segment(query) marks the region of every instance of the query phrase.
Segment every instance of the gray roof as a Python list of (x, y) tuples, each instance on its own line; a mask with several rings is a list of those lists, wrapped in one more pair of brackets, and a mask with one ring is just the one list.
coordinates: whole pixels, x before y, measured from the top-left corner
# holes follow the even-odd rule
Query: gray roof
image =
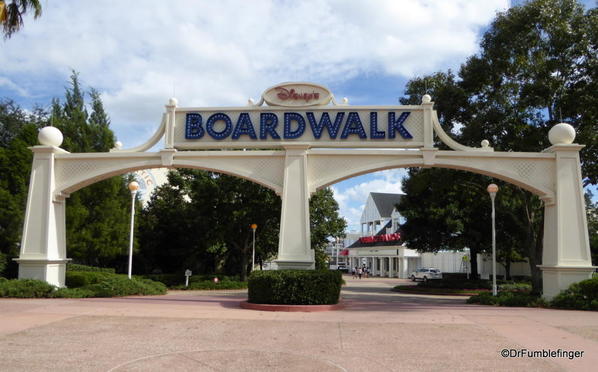
[(393, 210), (396, 204), (398, 204), (401, 198), (401, 194), (389, 193), (381, 193), (371, 192), (370, 194), (381, 217), (390, 218)]

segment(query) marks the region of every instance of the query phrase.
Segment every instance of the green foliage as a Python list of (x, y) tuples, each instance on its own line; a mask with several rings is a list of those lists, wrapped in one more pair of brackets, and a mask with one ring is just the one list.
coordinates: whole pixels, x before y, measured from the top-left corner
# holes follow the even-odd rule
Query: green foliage
[(497, 296), (493, 296), (491, 292), (486, 292), (470, 297), (466, 302), (470, 304), (492, 305), (512, 307), (544, 307), (548, 305), (545, 302), (541, 297), (527, 293), (515, 292), (499, 292)]
[[(185, 277), (182, 272), (181, 274), (151, 274), (143, 275), (143, 278), (149, 279), (160, 282), (164, 283), (168, 288), (184, 285), (185, 281)], [(190, 277), (189, 282), (190, 284), (200, 282), (213, 281), (214, 278), (218, 278), (220, 283), (227, 282), (239, 282), (240, 277), (238, 275), (234, 276), (230, 276), (218, 274), (195, 274)]]
[(83, 287), (91, 284), (95, 284), (107, 278), (112, 277), (117, 274), (113, 274), (105, 272), (83, 271), (67, 271), (65, 278), (65, 285), (69, 288), (74, 288)]
[(432, 288), (462, 289), (491, 289), (492, 282), (488, 280), (474, 280), (444, 279), (439, 280), (430, 280), (426, 282), (419, 282), (418, 285), (419, 287)]
[(95, 293), (90, 290), (82, 288), (60, 288), (52, 293), (51, 297), (56, 298), (84, 298), (95, 297)]
[(327, 259), (325, 252), (326, 245), (328, 244), (328, 238), (333, 237), (344, 237), (344, 231), (347, 225), (345, 220), (339, 214), (339, 207), (330, 188), (325, 188), (319, 190), (311, 196), (310, 203), (310, 220), (311, 248), (315, 250), (315, 261), (316, 269), (321, 270), (328, 268)]
[[(159, 187), (144, 210), (140, 219), (141, 256), (139, 265), (145, 273), (160, 272), (184, 272), (186, 268), (196, 273), (222, 272), (226, 275), (239, 275), (242, 281), (250, 270), (253, 236), (250, 225), (254, 223), (258, 225), (255, 244), (256, 264), (275, 258), (278, 248), (281, 200), (273, 191), (257, 184), (240, 178), (206, 171), (183, 169), (169, 172), (169, 183)], [(338, 207), (329, 189), (323, 189), (313, 195), (310, 204), (312, 235), (311, 243), (318, 253), (322, 250), (330, 235), (342, 235), (345, 223), (338, 215)]]
[(56, 288), (44, 281), (29, 279), (13, 279), (11, 280), (0, 280), (0, 297), (34, 298), (41, 298), (50, 297)]
[(5, 15), (4, 19), (0, 19), (0, 24), (2, 27), (5, 40), (11, 38), (12, 35), (17, 32), (23, 27), (24, 23), (23, 19), (26, 14), (31, 14), (32, 12), (34, 18), (40, 17), (42, 13), (41, 0), (17, 0), (7, 1), (2, 1), (2, 6), (5, 7)]
[(109, 268), (99, 267), (84, 265), (79, 264), (69, 263), (66, 268), (67, 272), (70, 271), (76, 271), (80, 272), (84, 271), (89, 272), (96, 272), (115, 273), (115, 269), (113, 268)]
[[(90, 185), (71, 194), (66, 205), (66, 218), (67, 252), (75, 261), (90, 265), (111, 266), (123, 255), (128, 244), (131, 197), (123, 177), (114, 177)], [(109, 127), (110, 123), (98, 93), (93, 88), (89, 94), (91, 98), (91, 113), (86, 109), (85, 95), (80, 85), (78, 74), (74, 72), (71, 76), (71, 85), (65, 90), (65, 100), (63, 104), (57, 99), (53, 100), (50, 120), (53, 125), (62, 131), (64, 138), (62, 148), (71, 152), (107, 152), (113, 147), (115, 139), (113, 133)]]
[(551, 302), (552, 307), (568, 309), (585, 310), (591, 310), (598, 311), (598, 277), (593, 277), (593, 278), (572, 284), (567, 290), (563, 291), (554, 298)]
[(190, 282), (188, 288), (184, 285), (179, 285), (171, 287), (171, 289), (184, 290), (214, 290), (237, 289), (245, 289), (249, 286), (247, 282), (237, 281), (220, 281), (216, 283), (212, 280), (204, 280), (200, 281)]
[(144, 279), (135, 278), (129, 279), (124, 275), (112, 275), (95, 284), (88, 285), (81, 288), (94, 292), (94, 297), (114, 297), (136, 295), (158, 295), (165, 294), (167, 290), (166, 286), (162, 283)]
[(250, 275), (248, 285), (248, 294), (249, 302), (253, 303), (268, 304), (300, 304), (309, 305), (332, 304), (338, 303), (342, 284), (342, 275), (339, 271), (323, 270), (280, 270), (276, 271), (255, 271)]

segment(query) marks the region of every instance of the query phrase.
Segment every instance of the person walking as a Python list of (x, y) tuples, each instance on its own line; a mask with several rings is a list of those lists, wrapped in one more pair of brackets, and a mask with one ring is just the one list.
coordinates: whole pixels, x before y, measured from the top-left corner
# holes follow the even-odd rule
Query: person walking
[(357, 267), (352, 267), (352, 278), (356, 278)]
[(359, 279), (363, 278), (362, 277), (362, 269), (360, 266), (357, 270), (357, 274)]

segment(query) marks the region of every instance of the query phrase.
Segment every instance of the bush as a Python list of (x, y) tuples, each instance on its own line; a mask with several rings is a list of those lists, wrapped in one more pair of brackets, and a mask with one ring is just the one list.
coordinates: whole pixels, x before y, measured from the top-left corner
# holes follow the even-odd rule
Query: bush
[(0, 280), (0, 297), (32, 298), (39, 298), (50, 297), (55, 288), (55, 287), (43, 281), (31, 279), (15, 279), (11, 280)]
[(115, 269), (113, 268), (103, 268), (97, 267), (78, 264), (68, 263), (66, 269), (68, 273), (68, 271), (87, 272), (102, 272), (115, 274)]
[(538, 296), (527, 293), (515, 292), (499, 292), (497, 296), (493, 296), (491, 292), (486, 292), (470, 297), (467, 301), (469, 304), (494, 305), (512, 307), (531, 307), (546, 306), (546, 303)]
[(94, 297), (94, 292), (90, 290), (81, 288), (60, 288), (52, 293), (51, 297), (56, 298), (83, 298)]
[(95, 284), (93, 284), (80, 288), (87, 290), (92, 291), (94, 295), (93, 297), (113, 297), (135, 295), (156, 295), (165, 294), (167, 290), (166, 286), (162, 283), (153, 281), (148, 279), (142, 279), (136, 278), (128, 279), (128, 277), (124, 275), (115, 275), (113, 276), (109, 276)]
[(554, 298), (551, 302), (552, 307), (567, 309), (588, 310), (598, 310), (598, 277), (593, 277), (592, 279), (588, 279), (571, 285), (567, 290), (563, 291)]
[(118, 274), (111, 274), (107, 272), (83, 271), (67, 271), (65, 277), (65, 285), (69, 288), (77, 288), (86, 286), (98, 283), (103, 280), (109, 277), (117, 275)]
[(332, 304), (338, 303), (342, 282), (342, 274), (340, 271), (322, 270), (278, 270), (276, 271), (255, 271), (250, 275), (248, 283), (248, 297), (250, 303), (269, 304), (294, 304), (309, 305)]
[(419, 282), (418, 285), (419, 286), (431, 288), (439, 288), (462, 289), (492, 289), (492, 283), (487, 280), (471, 280), (463, 279), (465, 280), (455, 279), (442, 279), (440, 280), (429, 280), (426, 282)]
[(507, 283), (499, 285), (498, 288), (499, 291), (520, 292), (530, 292), (532, 288), (532, 287), (530, 283), (518, 283), (514, 282), (512, 283)]
[[(177, 289), (185, 289), (179, 287), (184, 286), (185, 280), (184, 272), (180, 274), (153, 274), (143, 275), (144, 278), (150, 279), (156, 281), (162, 282), (170, 288)], [(240, 276), (230, 276), (215, 274), (200, 274), (198, 275), (192, 275), (189, 279), (189, 283), (205, 282), (210, 281), (217, 277), (221, 283), (224, 282), (240, 282)], [(199, 287), (195, 289), (205, 289)], [(211, 288), (204, 288), (209, 289)]]
[(213, 280), (206, 280), (202, 281), (190, 282), (188, 288), (184, 285), (180, 285), (172, 287), (172, 289), (185, 290), (208, 290), (231, 289), (245, 289), (249, 286), (247, 282), (235, 281), (221, 281), (217, 283), (213, 282)]

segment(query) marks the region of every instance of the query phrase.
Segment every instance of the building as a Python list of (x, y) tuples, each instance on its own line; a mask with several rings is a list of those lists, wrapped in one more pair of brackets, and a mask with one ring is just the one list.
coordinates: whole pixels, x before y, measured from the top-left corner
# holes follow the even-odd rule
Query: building
[[(403, 218), (395, 207), (400, 202), (401, 194), (377, 193), (370, 193), (361, 216), (361, 236), (349, 245), (341, 252), (346, 255), (349, 267), (364, 266), (368, 267), (372, 275), (389, 277), (408, 278), (411, 272), (423, 267), (434, 267), (445, 273), (470, 273), (469, 249), (465, 249), (461, 251), (442, 251), (435, 253), (421, 253), (405, 246), (401, 239), (399, 228)], [(488, 256), (479, 254), (478, 259), (478, 272), (482, 278), (489, 278), (492, 269), (491, 260)], [(528, 262), (511, 263), (511, 275), (530, 275)], [(504, 269), (501, 264), (497, 264), (497, 275), (504, 275)]]

